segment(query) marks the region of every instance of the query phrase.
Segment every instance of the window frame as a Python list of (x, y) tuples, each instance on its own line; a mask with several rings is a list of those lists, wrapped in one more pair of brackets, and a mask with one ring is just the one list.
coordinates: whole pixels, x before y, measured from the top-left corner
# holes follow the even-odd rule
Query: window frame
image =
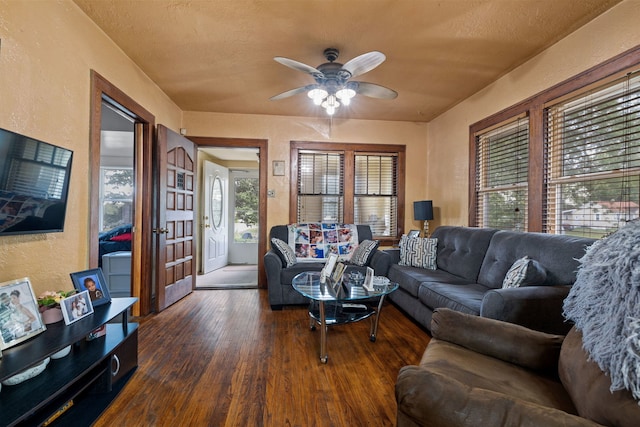
[(392, 153), (397, 156), (397, 174), (396, 178), (397, 192), (397, 228), (394, 233), (391, 229), (391, 236), (372, 236), (380, 241), (380, 245), (389, 246), (398, 243), (404, 229), (405, 203), (405, 172), (406, 146), (397, 144), (373, 144), (290, 141), (290, 180), (289, 223), (297, 223), (298, 177), (298, 152), (306, 150), (329, 151), (340, 151), (344, 153), (343, 215), (344, 223), (354, 223), (355, 169), (355, 154)]
[(469, 204), (468, 219), (468, 224), (476, 224), (477, 200), (475, 181), (478, 172), (476, 162), (477, 152), (476, 135), (484, 130), (520, 115), (529, 115), (529, 158), (528, 197), (528, 232), (543, 232), (545, 201), (545, 162), (544, 109), (551, 103), (556, 103), (565, 97), (572, 97), (597, 85), (602, 85), (611, 80), (621, 77), (633, 68), (640, 66), (640, 46), (636, 46), (606, 61), (553, 86), (497, 113), (470, 125), (469, 130), (469, 191), (468, 200)]

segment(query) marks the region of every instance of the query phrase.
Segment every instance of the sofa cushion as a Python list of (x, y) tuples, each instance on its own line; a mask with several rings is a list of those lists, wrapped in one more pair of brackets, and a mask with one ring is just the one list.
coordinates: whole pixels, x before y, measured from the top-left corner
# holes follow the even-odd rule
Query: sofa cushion
[[(420, 367), (443, 377), (456, 380), (474, 390), (482, 390), (494, 392), (514, 401), (523, 401), (549, 408), (559, 409), (570, 414), (576, 414), (576, 410), (569, 396), (560, 382), (555, 378), (541, 375), (536, 372), (466, 348), (452, 343), (433, 338), (430, 342), (420, 362)], [(484, 423), (478, 423), (474, 425), (518, 425), (507, 423), (488, 424)], [(486, 404), (490, 406), (494, 405), (493, 400), (487, 399)], [(447, 395), (447, 399), (454, 397)]]
[(488, 247), (492, 237), (497, 231), (496, 229), (447, 226), (439, 226), (430, 237), (438, 239), (437, 258), (437, 268), (466, 279), (470, 282), (477, 282), (478, 274)]
[(295, 252), (288, 244), (280, 239), (276, 238), (272, 238), (271, 241), (273, 250), (278, 256), (282, 260), (283, 267), (288, 268), (296, 264), (297, 261)]
[(436, 270), (437, 239), (415, 237), (410, 239), (407, 235), (403, 235), (399, 243), (400, 249), (400, 265), (424, 268), (432, 270)]
[(291, 267), (282, 270), (280, 279), (282, 285), (291, 285), (293, 278), (300, 273), (304, 272), (313, 271), (321, 271), (325, 264), (318, 262), (306, 262), (302, 263), (298, 263)]
[(558, 370), (561, 381), (572, 399), (580, 416), (608, 426), (625, 427), (637, 426), (640, 419), (640, 406), (632, 397), (630, 391), (624, 390), (610, 392), (611, 380), (598, 366), (595, 362), (589, 360), (588, 353), (582, 348), (582, 334), (574, 326), (568, 334), (563, 343), (560, 355)]
[(425, 282), (420, 287), (418, 291), (418, 297), (423, 304), (432, 309), (444, 307), (464, 313), (476, 315), (480, 315), (480, 308), (484, 294), (490, 289), (482, 285), (473, 283), (469, 284), (459, 285), (449, 283)]
[(538, 261), (544, 268), (546, 272), (546, 278), (541, 285), (570, 285), (574, 283), (577, 269), (579, 265), (578, 261), (585, 253), (586, 248), (596, 240), (593, 239), (563, 235), (502, 230), (495, 233), (492, 238), (483, 261), (477, 282), (492, 288), (501, 288), (504, 277), (509, 269), (517, 259), (527, 256)]
[(542, 284), (546, 277), (546, 272), (542, 266), (536, 261), (525, 256), (517, 260), (516, 260), (506, 274), (502, 284), (502, 288), (512, 288), (529, 285)]
[(369, 265), (374, 254), (379, 245), (379, 241), (363, 240), (357, 247), (352, 254), (350, 262), (355, 265), (361, 266), (365, 266)]
[(433, 338), (449, 342), (483, 354), (545, 374), (555, 375), (557, 371), (560, 352), (564, 337), (563, 335), (549, 334), (529, 329), (519, 325), (470, 315), (444, 308), (440, 308), (435, 311), (432, 318), (431, 330)]
[(466, 279), (455, 276), (443, 270), (430, 270), (416, 267), (404, 266), (397, 264), (392, 264), (389, 269), (387, 276), (392, 282), (397, 282), (400, 288), (415, 298), (418, 298), (418, 290), (422, 283), (432, 281), (463, 285), (470, 283)]

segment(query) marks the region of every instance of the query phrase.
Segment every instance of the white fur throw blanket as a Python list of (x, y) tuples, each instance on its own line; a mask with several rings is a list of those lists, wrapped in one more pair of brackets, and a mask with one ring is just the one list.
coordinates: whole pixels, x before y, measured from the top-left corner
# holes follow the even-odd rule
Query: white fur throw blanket
[(611, 235), (595, 242), (581, 259), (576, 281), (564, 303), (564, 314), (566, 318), (572, 320), (583, 335), (583, 346), (590, 356), (611, 379), (611, 392), (627, 388), (636, 400), (640, 400), (640, 221), (634, 221), (627, 224)]

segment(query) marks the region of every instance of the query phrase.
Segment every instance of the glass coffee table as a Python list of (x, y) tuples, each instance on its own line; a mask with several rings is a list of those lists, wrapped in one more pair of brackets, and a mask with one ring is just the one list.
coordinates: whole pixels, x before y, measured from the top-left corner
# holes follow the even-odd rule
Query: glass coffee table
[(322, 363), (327, 363), (328, 357), (326, 343), (326, 335), (328, 326), (357, 322), (373, 316), (370, 331), (370, 341), (375, 343), (380, 314), (385, 296), (398, 289), (398, 283), (389, 283), (385, 285), (375, 287), (374, 291), (369, 291), (360, 285), (349, 283), (345, 273), (345, 282), (335, 286), (328, 280), (322, 284), (320, 280), (320, 272), (304, 272), (295, 276), (292, 281), (293, 288), (302, 295), (310, 299), (309, 314), (311, 322), (311, 329), (314, 330), (317, 324), (320, 325), (320, 359)]

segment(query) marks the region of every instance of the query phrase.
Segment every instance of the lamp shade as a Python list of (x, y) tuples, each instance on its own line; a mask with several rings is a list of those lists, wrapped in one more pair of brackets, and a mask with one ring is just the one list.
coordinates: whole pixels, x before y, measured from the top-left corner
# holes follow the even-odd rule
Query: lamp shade
[(433, 207), (431, 199), (426, 201), (418, 201), (414, 202), (414, 220), (433, 220)]

